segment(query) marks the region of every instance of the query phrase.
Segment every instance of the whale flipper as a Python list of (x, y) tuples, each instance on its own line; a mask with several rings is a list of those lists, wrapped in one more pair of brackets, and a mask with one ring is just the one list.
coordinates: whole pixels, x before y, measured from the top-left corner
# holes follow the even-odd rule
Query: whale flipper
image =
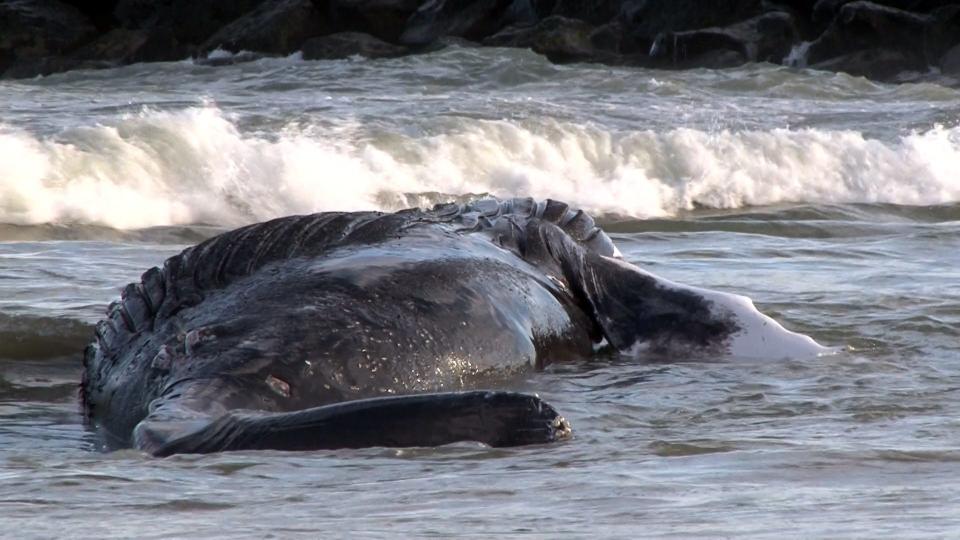
[(280, 413), (264, 413), (247, 410), (230, 410), (218, 416), (202, 416), (174, 405), (160, 414), (152, 414), (139, 423), (134, 433), (134, 446), (156, 456), (168, 456), (173, 454), (265, 449), (280, 450), (309, 450), (376, 447), (413, 447), (436, 446), (462, 441), (474, 441), (497, 447), (547, 443), (568, 438), (571, 432), (569, 424), (549, 405), (536, 396), (504, 391), (471, 391), (382, 397), (343, 402), (299, 411)]

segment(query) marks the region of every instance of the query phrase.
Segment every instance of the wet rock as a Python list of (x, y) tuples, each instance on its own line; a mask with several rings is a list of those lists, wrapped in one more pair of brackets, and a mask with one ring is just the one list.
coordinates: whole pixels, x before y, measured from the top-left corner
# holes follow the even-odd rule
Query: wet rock
[(71, 54), (72, 58), (83, 61), (98, 62), (103, 62), (106, 66), (124, 64), (137, 61), (140, 57), (138, 53), (148, 42), (149, 36), (147, 32), (143, 30), (114, 29), (99, 37)]
[(650, 57), (663, 59), (675, 67), (703, 67), (714, 68), (735, 66), (748, 61), (763, 61), (779, 63), (788, 55), (793, 44), (800, 39), (792, 16), (784, 12), (771, 12), (727, 27), (665, 33), (658, 36), (651, 47)]
[[(810, 65), (843, 65), (855, 69), (857, 75), (866, 72), (886, 72), (892, 65), (903, 65), (907, 69), (923, 70), (927, 64), (924, 41), (928, 29), (934, 21), (932, 17), (888, 7), (865, 1), (854, 1), (843, 6), (826, 31), (810, 45), (807, 58)], [(827, 62), (836, 57), (837, 62)], [(875, 68), (867, 67), (876, 64)]]
[(408, 45), (426, 45), (443, 36), (455, 36), (477, 41), (492, 35), (514, 22), (510, 17), (516, 13), (511, 8), (514, 0), (428, 0), (411, 16), (404, 31), (399, 38), (399, 42)]
[(305, 42), (302, 49), (304, 60), (340, 59), (358, 55), (369, 58), (387, 58), (401, 56), (407, 53), (407, 48), (389, 43), (369, 34), (354, 32), (340, 32), (325, 36), (312, 38)]
[(585, 21), (597, 26), (611, 21), (620, 15), (624, 8), (624, 4), (632, 3), (621, 0), (556, 0), (550, 13), (541, 16), (554, 15)]
[(59, 70), (58, 66), (68, 61), (61, 58), (65, 53), (90, 40), (95, 36), (96, 29), (92, 23), (75, 8), (55, 0), (10, 0), (0, 3), (0, 72), (6, 77), (25, 77), (48, 74)]
[(550, 16), (534, 26), (515, 26), (509, 27), (483, 41), (483, 45), (531, 48), (535, 53), (542, 54), (552, 61), (560, 63), (593, 59), (599, 55), (591, 40), (591, 36), (595, 30), (593, 26), (583, 21), (557, 16)]
[(332, 27), (339, 31), (355, 31), (368, 34), (385, 41), (396, 42), (405, 28), (408, 20), (417, 10), (424, 0), (313, 0), (314, 4), (321, 13), (328, 13)]
[(924, 42), (927, 59), (931, 64), (939, 64), (942, 56), (949, 50), (960, 43), (960, 4), (957, 4), (934, 10), (929, 14), (933, 20), (927, 31)]
[[(597, 27), (591, 34), (590, 39), (592, 45), (598, 50), (614, 55), (624, 55), (636, 52), (626, 40), (627, 31), (623, 23), (617, 19)], [(643, 51), (644, 55), (648, 51)]]
[(93, 23), (98, 30), (102, 32), (106, 32), (116, 26), (117, 22), (114, 13), (118, 0), (60, 0), (64, 3), (72, 6), (78, 10)]
[(201, 46), (201, 50), (208, 51), (220, 48), (234, 52), (243, 50), (286, 55), (299, 50), (307, 39), (329, 33), (330, 29), (326, 19), (316, 8), (311, 0), (281, 0), (274, 2), (267, 2), (219, 30)]
[(940, 60), (939, 66), (943, 74), (956, 76), (960, 76), (960, 44), (952, 48), (945, 53)]
[(242, 51), (234, 54), (212, 54), (204, 58), (197, 58), (193, 60), (194, 64), (213, 67), (218, 67), (241, 64), (251, 62), (262, 59), (269, 55), (247, 51)]
[[(891, 8), (919, 13), (928, 13), (940, 8), (957, 3), (957, 0), (871, 0), (876, 4)], [(823, 22), (830, 22), (841, 10), (844, 6), (857, 0), (819, 0), (814, 4), (812, 16), (816, 21)]]
[(676, 32), (706, 28), (724, 27), (762, 14), (763, 8), (761, 0), (719, 0), (708, 2), (696, 0), (649, 0), (641, 2), (625, 2), (622, 15), (636, 38), (645, 39), (649, 45), (661, 33)]
[(148, 0), (119, 0), (115, 8), (115, 16), (120, 25), (125, 28), (150, 30), (165, 29), (169, 31), (178, 43), (197, 45), (202, 43), (221, 28), (234, 21), (264, 4), (276, 4), (276, 2), (261, 0), (168, 0), (164, 1)]
[(917, 64), (916, 58), (901, 51), (885, 49), (866, 49), (846, 54), (810, 65), (810, 68), (831, 71), (843, 72), (856, 76), (860, 76), (883, 81), (895, 81), (897, 77), (906, 72), (922, 70), (924, 66)]

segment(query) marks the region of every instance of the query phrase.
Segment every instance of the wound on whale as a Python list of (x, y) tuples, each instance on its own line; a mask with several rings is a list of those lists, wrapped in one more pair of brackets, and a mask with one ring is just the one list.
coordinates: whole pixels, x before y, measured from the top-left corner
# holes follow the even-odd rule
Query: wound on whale
[(601, 342), (624, 352), (702, 351), (710, 354), (777, 358), (815, 355), (825, 350), (810, 338), (789, 331), (756, 310), (746, 297), (680, 285), (660, 278), (622, 260), (612, 241), (587, 214), (555, 200), (486, 200), (393, 212), (333, 212), (285, 217), (224, 233), (183, 251), (126, 288), (96, 328), (95, 341), (86, 348), (80, 393), (87, 423), (101, 435), (107, 448), (134, 447), (158, 456), (250, 449), (303, 450), (370, 447), (434, 446), (472, 440), (492, 446), (539, 444), (570, 438), (571, 427), (550, 405), (533, 395), (488, 388), (506, 375), (590, 357)]

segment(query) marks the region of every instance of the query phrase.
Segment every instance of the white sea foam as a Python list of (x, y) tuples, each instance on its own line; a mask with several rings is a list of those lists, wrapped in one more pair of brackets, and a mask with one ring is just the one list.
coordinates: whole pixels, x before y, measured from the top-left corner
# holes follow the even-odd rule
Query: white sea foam
[(342, 124), (337, 127), (292, 127), (270, 136), (246, 134), (214, 106), (171, 112), (146, 111), (103, 125), (72, 129), (47, 139), (0, 125), (0, 223), (81, 222), (128, 228), (201, 222), (234, 225), (288, 214), (327, 210), (394, 209), (423, 201), (405, 194), (434, 193), (450, 194), (487, 193), (499, 196), (526, 195), (564, 199), (591, 210), (642, 217), (665, 216), (696, 206), (727, 208), (788, 202), (938, 204), (960, 201), (960, 128), (936, 128), (885, 142), (852, 131), (790, 130), (710, 132), (681, 128), (663, 132), (645, 131), (623, 132), (545, 120), (527, 122), (456, 119), (425, 135), (374, 132), (361, 125)]

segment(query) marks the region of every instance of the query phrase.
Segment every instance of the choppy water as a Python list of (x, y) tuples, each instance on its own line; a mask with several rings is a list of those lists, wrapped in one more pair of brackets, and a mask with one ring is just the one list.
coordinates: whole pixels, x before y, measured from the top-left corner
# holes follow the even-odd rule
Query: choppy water
[[(841, 75), (759, 66), (727, 71), (658, 72), (597, 66), (554, 66), (525, 51), (459, 49), (390, 61), (304, 62), (291, 57), (216, 68), (185, 62), (66, 74), (30, 81), (0, 81), (0, 536), (14, 538), (388, 536), (950, 538), (960, 532), (960, 433), (960, 92), (929, 85), (885, 86)], [(75, 399), (80, 352), (96, 320), (124, 284), (185, 246), (232, 226), (289, 213), (336, 209), (394, 209), (472, 193), (564, 198), (600, 213), (627, 259), (675, 281), (746, 294), (787, 326), (852, 351), (807, 361), (642, 363), (626, 358), (599, 358), (530, 375), (521, 388), (539, 392), (574, 424), (575, 440), (547, 447), (495, 450), (465, 443), (444, 448), (296, 453), (250, 452), (152, 459), (131, 451), (102, 455), (81, 426)]]

